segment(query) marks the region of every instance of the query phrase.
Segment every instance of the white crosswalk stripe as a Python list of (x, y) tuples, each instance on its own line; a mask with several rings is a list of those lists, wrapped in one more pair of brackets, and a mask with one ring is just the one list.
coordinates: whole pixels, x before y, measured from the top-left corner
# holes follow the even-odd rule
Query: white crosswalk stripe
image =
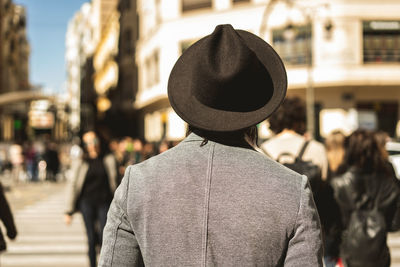
[(14, 212), (15, 221), (18, 229), (18, 235), (15, 241), (7, 241), (7, 251), (0, 256), (0, 267), (85, 267), (89, 266), (87, 252), (86, 236), (83, 222), (80, 213), (74, 215), (72, 224), (68, 226), (64, 223), (64, 217), (63, 213), (65, 205), (65, 193), (62, 191), (49, 196), (48, 198)]
[(391, 255), (391, 267), (400, 267), (400, 232), (396, 232), (394, 233), (390, 233), (388, 237), (388, 244), (390, 249)]

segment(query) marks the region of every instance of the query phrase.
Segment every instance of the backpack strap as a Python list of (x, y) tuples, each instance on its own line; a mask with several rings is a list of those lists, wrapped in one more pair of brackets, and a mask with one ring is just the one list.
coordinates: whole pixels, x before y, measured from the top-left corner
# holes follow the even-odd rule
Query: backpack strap
[[(278, 156), (276, 160), (276, 161), (280, 162), (280, 158), (283, 156), (290, 156), (294, 158), (294, 160), (301, 160), (305, 151), (308, 146), (308, 145), (310, 142), (310, 140), (306, 140), (303, 144), (297, 157), (294, 157), (291, 153), (287, 152), (283, 152), (280, 154)], [(261, 145), (261, 150), (268, 156), (271, 158), (273, 158)]]
[(303, 155), (304, 154), (307, 147), (310, 142), (310, 140), (306, 140), (303, 145), (297, 157), (298, 159), (302, 159)]
[(287, 152), (282, 152), (281, 155), (280, 153), (276, 159), (277, 162), (282, 163), (281, 160), (282, 157), (289, 157), (293, 159), (293, 161), (296, 161), (297, 157), (294, 157), (291, 153)]

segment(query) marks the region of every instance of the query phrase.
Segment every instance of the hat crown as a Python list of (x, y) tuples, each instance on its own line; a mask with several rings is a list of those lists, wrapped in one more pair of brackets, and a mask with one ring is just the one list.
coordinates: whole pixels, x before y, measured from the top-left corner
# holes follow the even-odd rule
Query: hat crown
[[(206, 57), (199, 57), (195, 63), (194, 69), (196, 73), (193, 77), (192, 95), (201, 103), (215, 109), (227, 111), (247, 112), (259, 109), (271, 98), (274, 89), (269, 73), (253, 51), (248, 47), (239, 34), (235, 31), (231, 25), (218, 25), (212, 34), (205, 38), (198, 49)], [(196, 75), (200, 73), (203, 75)]]
[(247, 31), (233, 29), (232, 25), (218, 25), (213, 33), (199, 40), (186, 50), (179, 58), (172, 69), (168, 82), (168, 96), (171, 106), (177, 114), (190, 125), (203, 130), (219, 132), (230, 132), (240, 130), (256, 124), (266, 119), (276, 110), (285, 97), (287, 86), (286, 72), (282, 61), (279, 56), (270, 45), (261, 38)]

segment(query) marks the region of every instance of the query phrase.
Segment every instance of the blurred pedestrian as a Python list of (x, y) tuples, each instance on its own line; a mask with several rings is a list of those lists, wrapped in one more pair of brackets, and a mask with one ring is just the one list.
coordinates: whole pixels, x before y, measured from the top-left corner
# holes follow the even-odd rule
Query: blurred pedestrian
[[(14, 221), (13, 215), (5, 195), (4, 192), (2, 184), (0, 182), (0, 219), (5, 227), (7, 236), (12, 240), (16, 239), (17, 234), (17, 230)], [(6, 242), (4, 238), (3, 233), (0, 226), (0, 253), (6, 250), (7, 246)]]
[(74, 137), (72, 141), (72, 145), (70, 149), (70, 157), (71, 161), (75, 161), (73, 160), (81, 158), (83, 151), (81, 145), (80, 147), (81, 141), (79, 137)]
[(167, 140), (163, 140), (159, 143), (158, 148), (158, 153), (162, 153), (166, 151), (172, 147), (172, 146), (171, 142), (168, 142)]
[(218, 25), (214, 32), (194, 44), (181, 55), (171, 72), (168, 85), (168, 95), (172, 107), (190, 126), (190, 135), (174, 148), (128, 168), (120, 186), (117, 190), (109, 211), (99, 266), (322, 266), (322, 248), (319, 219), (306, 178), (286, 168), (253, 149), (257, 139), (257, 124), (265, 119), (278, 107), (285, 96), (287, 84), (286, 73), (282, 61), (272, 48), (262, 39), (247, 31), (236, 30), (230, 25)]
[(9, 160), (8, 162), (7, 148), (0, 146), (0, 171), (2, 172), (8, 168)]
[(137, 138), (136, 138), (132, 140), (132, 155), (131, 159), (130, 164), (136, 164), (141, 162), (142, 160), (143, 162), (143, 142), (141, 139)]
[(260, 145), (261, 147), (271, 158), (281, 163), (289, 164), (296, 164), (297, 158), (301, 158), (306, 166), (311, 166), (310, 174), (314, 174), (314, 177), (308, 177), (312, 188), (315, 202), (320, 216), (323, 233), (325, 252), (325, 265), (329, 266), (335, 262), (338, 256), (340, 229), (341, 229), (339, 208), (334, 198), (333, 191), (330, 185), (327, 181), (328, 167), (328, 161), (326, 151), (323, 144), (305, 136), (306, 130), (306, 109), (305, 104), (299, 97), (287, 97), (279, 108), (269, 119), (270, 129), (276, 134), (272, 137)]
[(119, 140), (117, 139), (119, 138), (112, 138), (109, 143), (109, 148), (110, 152), (114, 154), (118, 147)]
[[(340, 208), (335, 200), (334, 203), (329, 206), (331, 207), (326, 206), (323, 211), (320, 212), (326, 215), (319, 216), (326, 218), (324, 224), (328, 224), (327, 230), (325, 232), (325, 240), (324, 255), (325, 267), (335, 267), (338, 261), (340, 254), (339, 250), (340, 248), (341, 237), (343, 230), (343, 226), (341, 217)], [(344, 161), (345, 149), (345, 142), (346, 136), (339, 130), (335, 130), (328, 135), (325, 140), (325, 147), (327, 152), (328, 164), (328, 176), (327, 178), (328, 182), (326, 186), (329, 192), (323, 195), (326, 197), (334, 195), (333, 189), (330, 185), (331, 178), (343, 173), (346, 169), (346, 165)]]
[(146, 160), (156, 155), (156, 153), (155, 146), (153, 142), (144, 142), (142, 152), (142, 160)]
[(9, 154), (10, 160), (12, 167), (12, 177), (13, 181), (17, 183), (22, 181), (26, 181), (26, 176), (24, 162), (25, 161), (23, 153), (23, 149), (21, 145), (16, 143), (17, 144), (12, 144), (9, 149)]
[(121, 182), (122, 179), (125, 172), (125, 170), (129, 163), (130, 155), (131, 153), (128, 152), (128, 140), (130, 139), (125, 138), (115, 139), (115, 145), (113, 153), (115, 157), (116, 161), (117, 173), (117, 181), (116, 185), (118, 186)]
[[(287, 97), (277, 111), (269, 118), (270, 128), (275, 134), (275, 135), (263, 143), (261, 144), (261, 148), (271, 157), (276, 160), (283, 154), (289, 154), (291, 155), (281, 159), (282, 163), (295, 160), (294, 159), (299, 153), (301, 149), (308, 139), (304, 136), (306, 132), (306, 113), (305, 104), (299, 97)], [(324, 145), (314, 140), (310, 140), (304, 152), (303, 157), (303, 161), (310, 161), (320, 167), (321, 171), (321, 178), (326, 181), (328, 169), (328, 162)]]
[(343, 132), (337, 130), (332, 132), (326, 137), (325, 142), (325, 147), (327, 152), (328, 166), (328, 180), (337, 175), (341, 173), (345, 167), (345, 162), (343, 162), (345, 151), (344, 145), (346, 137)]
[(389, 249), (387, 245), (387, 232), (392, 231), (400, 230), (400, 211), (399, 207), (400, 199), (400, 191), (393, 176), (391, 171), (386, 163), (385, 153), (379, 144), (373, 132), (359, 129), (352, 133), (348, 138), (345, 145), (346, 151), (344, 159), (347, 165), (347, 169), (345, 173), (332, 179), (332, 184), (335, 191), (335, 197), (340, 206), (344, 228), (340, 250), (342, 261), (350, 267), (357, 266), (370, 267), (385, 267), (390, 266), (390, 256)]
[(56, 176), (59, 171), (60, 163), (58, 149), (57, 144), (51, 141), (47, 141), (45, 151), (43, 157), (43, 158), (46, 163), (46, 180), (49, 181), (53, 182), (57, 181)]
[(33, 143), (31, 142), (27, 142), (26, 145), (24, 153), (26, 167), (28, 175), (30, 180), (34, 182), (38, 181), (38, 154)]
[(71, 223), (73, 213), (78, 210), (81, 212), (86, 228), (89, 252), (88, 253), (91, 267), (96, 266), (96, 245), (101, 244), (103, 228), (106, 222), (106, 215), (116, 187), (116, 179), (117, 177), (115, 159), (111, 153), (106, 155), (100, 148), (100, 140), (95, 132), (90, 131), (83, 134), (84, 153), (82, 159), (76, 160), (73, 164), (72, 178), (69, 186), (67, 208), (65, 218), (67, 224)]
[(400, 186), (400, 181), (398, 178), (398, 176), (394, 167), (392, 163), (389, 158), (389, 154), (387, 150), (386, 149), (386, 143), (390, 141), (390, 137), (388, 133), (382, 130), (378, 130), (376, 131), (375, 132), (375, 138), (377, 139), (378, 145), (379, 145), (388, 168), (392, 173), (393, 177), (397, 178), (396, 179), (396, 183)]

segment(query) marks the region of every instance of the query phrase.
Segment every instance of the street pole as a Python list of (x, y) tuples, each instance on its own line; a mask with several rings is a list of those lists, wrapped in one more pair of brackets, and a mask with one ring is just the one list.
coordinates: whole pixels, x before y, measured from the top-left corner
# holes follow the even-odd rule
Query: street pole
[[(275, 4), (279, 2), (283, 2), (290, 8), (294, 7), (302, 12), (307, 25), (309, 25), (311, 30), (309, 44), (307, 44), (306, 53), (306, 65), (307, 79), (305, 87), (306, 117), (306, 123), (307, 131), (311, 138), (315, 137), (315, 94), (313, 76), (313, 56), (312, 58), (313, 50), (313, 38), (314, 38), (312, 20), (311, 14), (315, 14), (315, 10), (309, 10), (312, 9), (316, 9), (317, 7), (312, 7), (308, 8), (300, 5), (296, 5), (295, 1), (291, 0), (270, 0), (267, 5), (264, 11), (260, 28), (259, 36), (263, 36), (267, 30), (268, 19), (270, 15)], [(326, 30), (330, 31), (332, 27), (330, 23), (329, 29), (327, 28)], [(327, 7), (327, 4), (323, 4), (323, 6)]]
[(260, 38), (265, 32), (267, 27), (265, 26), (267, 25), (269, 16), (273, 7), (278, 0), (270, 0), (267, 5), (265, 9), (264, 10), (260, 27), (259, 34)]
[[(315, 99), (313, 81), (313, 69), (311, 55), (310, 56), (307, 65), (307, 76), (306, 99), (306, 107), (307, 121), (306, 119), (307, 125), (307, 131), (310, 136), (310, 138), (314, 138), (315, 132), (315, 105), (314, 107)], [(310, 49), (312, 45), (310, 43)]]
[(310, 138), (314, 138), (315, 136), (315, 95), (313, 83), (313, 59), (312, 55), (313, 47), (313, 37), (314, 39), (312, 20), (309, 13), (305, 12), (304, 11), (306, 20), (306, 25), (310, 25), (310, 37), (309, 44), (307, 44), (307, 52), (306, 56), (307, 70), (306, 98), (306, 123), (308, 133)]

